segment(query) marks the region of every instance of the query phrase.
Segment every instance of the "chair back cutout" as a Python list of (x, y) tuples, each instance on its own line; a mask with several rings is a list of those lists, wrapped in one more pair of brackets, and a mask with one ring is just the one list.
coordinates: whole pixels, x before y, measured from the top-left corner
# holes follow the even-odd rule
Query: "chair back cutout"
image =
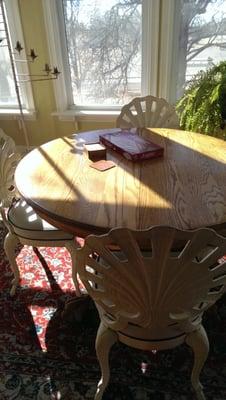
[(0, 208), (9, 207), (12, 201), (15, 196), (14, 175), (16, 167), (21, 156), (21, 155), (16, 153), (16, 147), (13, 139), (5, 134), (1, 128), (0, 131)]
[(170, 128), (179, 128), (179, 120), (176, 113), (175, 108), (171, 105), (163, 98), (159, 98), (149, 95), (150, 96), (140, 97), (134, 98), (131, 102), (122, 107), (121, 112), (116, 122), (116, 126), (123, 129), (126, 129), (134, 127), (140, 128), (147, 127)]

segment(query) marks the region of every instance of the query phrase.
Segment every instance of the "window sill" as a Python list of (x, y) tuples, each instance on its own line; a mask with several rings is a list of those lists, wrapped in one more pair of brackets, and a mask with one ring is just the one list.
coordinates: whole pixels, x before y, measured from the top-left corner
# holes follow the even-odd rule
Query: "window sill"
[(82, 110), (78, 111), (72, 110), (65, 110), (67, 111), (59, 112), (53, 112), (51, 115), (60, 119), (58, 120), (67, 121), (83, 121), (102, 122), (116, 122), (116, 120), (120, 113), (120, 110), (113, 111), (105, 110)]
[[(20, 110), (18, 109), (10, 109), (0, 108), (0, 118), (1, 120), (5, 120), (18, 119), (20, 116)], [(36, 120), (36, 111), (34, 110), (23, 110), (23, 113), (25, 120)]]

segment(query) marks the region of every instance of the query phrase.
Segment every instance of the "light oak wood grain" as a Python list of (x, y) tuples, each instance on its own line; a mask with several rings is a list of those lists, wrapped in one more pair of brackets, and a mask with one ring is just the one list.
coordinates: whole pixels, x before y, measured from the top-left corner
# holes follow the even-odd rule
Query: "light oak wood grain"
[(164, 147), (164, 157), (139, 163), (132, 163), (115, 152), (107, 151), (107, 159), (111, 159), (117, 164), (115, 168), (102, 172), (89, 167), (91, 162), (87, 157), (84, 148), (84, 143), (92, 143), (98, 141), (99, 136), (103, 131), (92, 131), (57, 139), (39, 147), (27, 155), (20, 163), (16, 171), (16, 184), (21, 194), (33, 207), (39, 214), (53, 224), (62, 229), (85, 236), (92, 232), (99, 233), (107, 231), (114, 227), (127, 227), (133, 229), (144, 229), (154, 225), (168, 225), (181, 229), (193, 229), (198, 227), (219, 225), (226, 223), (226, 143), (213, 137), (179, 130), (154, 128), (156, 129), (141, 129), (141, 135)]

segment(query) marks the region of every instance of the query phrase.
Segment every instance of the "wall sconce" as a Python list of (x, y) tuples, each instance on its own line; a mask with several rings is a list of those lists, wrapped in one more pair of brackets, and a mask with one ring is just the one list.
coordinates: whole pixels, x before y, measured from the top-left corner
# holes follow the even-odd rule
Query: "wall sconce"
[[(53, 67), (53, 69), (52, 69), (47, 62), (44, 66), (43, 72), (45, 73), (41, 74), (22, 74), (18, 73), (17, 76), (19, 77), (23, 77), (23, 79), (19, 79), (18, 78), (18, 82), (29, 82), (47, 80), (57, 79), (60, 73), (60, 72), (57, 67)], [(30, 49), (30, 53), (28, 54), (26, 59), (14, 58), (14, 62), (31, 62), (33, 63), (38, 56), (35, 52), (35, 50), (34, 49)], [(18, 40), (16, 43), (16, 48), (15, 46), (16, 54), (14, 51), (14, 55), (18, 54), (20, 55), (23, 49), (22, 45)], [(28, 79), (24, 79), (25, 77)], [(1, 48), (1, 43), (0, 46)]]

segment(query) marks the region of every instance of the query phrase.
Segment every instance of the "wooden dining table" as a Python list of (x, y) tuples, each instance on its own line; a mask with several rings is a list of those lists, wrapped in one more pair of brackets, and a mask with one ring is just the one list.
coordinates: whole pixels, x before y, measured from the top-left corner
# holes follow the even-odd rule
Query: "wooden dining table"
[(92, 162), (88, 157), (84, 144), (98, 142), (100, 134), (117, 131), (117, 129), (99, 130), (84, 132), (67, 137), (62, 137), (49, 142), (33, 150), (22, 159), (16, 169), (15, 179), (18, 190), (23, 198), (32, 206), (39, 215), (55, 226), (68, 232), (84, 237), (91, 233), (104, 233), (115, 227), (127, 227), (133, 229), (145, 229), (155, 225), (168, 225), (181, 229), (193, 229), (206, 226), (220, 230), (224, 229), (226, 221), (226, 142), (217, 138), (202, 134), (172, 129), (154, 128), (146, 129), (139, 129), (139, 134), (164, 148), (164, 156), (140, 162), (133, 162), (126, 159), (121, 155), (111, 150), (107, 150), (107, 159), (114, 161), (115, 167), (105, 171), (96, 170), (90, 166)]

